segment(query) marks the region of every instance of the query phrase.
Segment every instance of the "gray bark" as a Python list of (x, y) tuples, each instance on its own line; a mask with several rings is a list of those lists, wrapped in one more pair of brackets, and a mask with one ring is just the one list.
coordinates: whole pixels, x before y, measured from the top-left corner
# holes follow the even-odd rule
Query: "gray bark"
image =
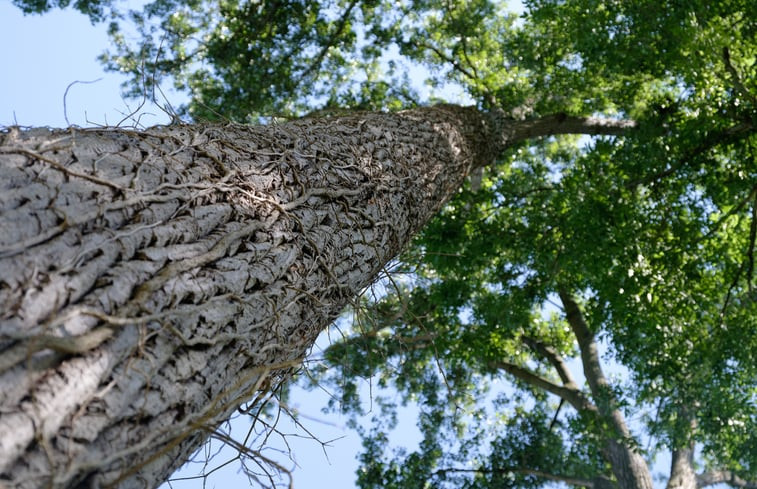
[(672, 454), (670, 476), (665, 489), (697, 489), (697, 483), (696, 474), (694, 468), (694, 450), (693, 446), (684, 447), (679, 449), (673, 450)]
[(127, 487), (155, 486), (169, 475), (212, 429), (261, 388), (284, 377), (300, 363), (317, 336), (458, 187), (471, 166), (492, 157), (483, 116), (474, 110), (446, 108), (397, 115), (367, 114), (336, 120), (307, 120), (270, 127), (215, 126), (155, 128), (142, 133), (124, 130), (11, 131), (2, 136), (0, 213), (0, 372), (0, 480), (12, 487), (73, 487), (83, 483)]
[(697, 475), (696, 478), (698, 488), (702, 488), (723, 483), (735, 488), (750, 489), (757, 489), (757, 481), (747, 480), (741, 477), (729, 470), (716, 470)]
[(573, 296), (565, 290), (560, 290), (559, 294), (569, 324), (577, 340), (582, 361), (583, 371), (596, 406), (598, 414), (607, 424), (609, 432), (604, 434), (603, 457), (608, 461), (620, 489), (653, 489), (652, 477), (647, 464), (639, 452), (635, 441), (628, 427), (623, 414), (619, 408), (609, 382), (603, 372), (597, 345), (593, 334)]
[[(0, 487), (154, 487), (167, 478), (238, 405), (286, 378), (297, 368), (319, 334), (457, 189), (471, 168), (486, 165), (514, 139), (515, 130), (472, 109), (446, 106), (397, 114), (358, 114), (336, 119), (310, 119), (266, 127), (223, 125), (158, 127), (141, 132), (124, 129), (8, 130), (0, 136)], [(560, 121), (551, 121), (548, 133), (560, 132)], [(591, 120), (584, 127), (596, 131)]]

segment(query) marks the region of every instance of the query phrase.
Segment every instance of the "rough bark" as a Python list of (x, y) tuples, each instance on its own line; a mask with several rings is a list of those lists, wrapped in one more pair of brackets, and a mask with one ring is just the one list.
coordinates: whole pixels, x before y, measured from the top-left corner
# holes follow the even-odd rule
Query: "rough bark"
[(470, 169), (488, 164), (518, 134), (508, 123), (467, 108), (445, 106), (396, 114), (360, 114), (334, 119), (310, 119), (269, 127), (223, 126), (168, 126), (139, 132), (122, 129), (10, 130), (0, 134), (0, 431), (0, 485), (11, 487), (154, 487), (167, 478), (238, 405), (291, 374), (321, 332), (457, 189)]

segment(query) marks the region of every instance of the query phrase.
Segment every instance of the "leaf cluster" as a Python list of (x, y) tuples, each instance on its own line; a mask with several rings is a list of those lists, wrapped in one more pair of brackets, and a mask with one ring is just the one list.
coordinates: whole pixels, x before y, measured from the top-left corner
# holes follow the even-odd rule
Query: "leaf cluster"
[[(407, 257), (415, 281), (364, 312), (373, 318), (387, 318), (376, 310), (392, 305), (393, 324), (381, 323), (382, 337), (363, 344), (365, 332), (333, 346), (330, 361), (360, 367), (360, 377), (379, 376), (412, 399), (424, 399), (432, 385), (440, 385), (450, 421), (466, 419), (471, 423), (456, 440), (461, 444), (493, 418), (467, 418), (451, 406), (458, 402), (473, 410), (489, 395), (488, 386), (503, 376), (491, 365), (501, 359), (554, 380), (555, 371), (527, 345), (535, 337), (568, 358), (576, 354), (576, 342), (555, 303), (558, 289), (566, 287), (583, 297), (582, 312), (608, 351), (605, 361), (628, 375), (614, 384), (614, 394), (627, 413), (642, 421), (637, 429), (649, 439), (648, 454), (698, 443), (708, 466), (755, 477), (755, 438), (748, 428), (757, 422), (754, 263), (757, 197), (754, 123), (756, 71), (753, 6), (749, 3), (569, 2), (528, 2), (529, 11), (520, 27), (495, 14), (489, 3), (464, 3), (473, 13), (459, 22), (455, 16), (430, 16), (407, 36), (404, 52), (426, 63), (446, 66), (449, 76), (486, 104), (509, 107), (514, 117), (560, 110), (581, 114), (596, 112), (633, 116), (641, 128), (625, 138), (552, 138), (514, 148), (494, 167), (488, 168), (479, 190), (462, 189), (422, 234)], [(587, 466), (586, 454), (599, 452), (597, 441), (603, 429), (587, 417), (557, 418), (574, 429), (557, 443), (546, 417), (532, 406), (548, 404), (549, 396), (520, 379), (511, 384), (523, 396), (518, 423), (497, 427), (500, 437), (479, 438), (478, 451), (467, 459), (439, 459), (422, 474), (468, 474), (464, 479), (523, 487), (546, 482), (535, 474), (540, 467), (576, 465), (570, 475), (590, 478), (609, 474), (596, 458)], [(466, 40), (459, 37), (468, 19), (484, 33)], [(544, 445), (551, 449), (518, 459), (515, 452)], [(497, 56), (487, 50), (488, 36), (499, 41)], [(533, 467), (534, 474), (518, 474), (514, 467)], [(492, 24), (499, 21), (508, 24), (502, 36)], [(523, 73), (523, 85), (503, 72)], [(452, 470), (455, 460), (468, 468)], [(527, 106), (502, 103), (505, 98)]]

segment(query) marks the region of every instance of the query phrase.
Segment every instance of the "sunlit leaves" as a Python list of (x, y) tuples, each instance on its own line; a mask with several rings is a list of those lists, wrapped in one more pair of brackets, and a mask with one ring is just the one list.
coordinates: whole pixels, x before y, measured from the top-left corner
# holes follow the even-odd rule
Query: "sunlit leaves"
[[(402, 367), (394, 371), (400, 386), (422, 391), (423, 379), (438, 379), (448, 368), (468, 369), (468, 378), (502, 375), (489, 369), (493, 361), (507, 361), (554, 380), (553, 368), (522, 341), (532, 335), (555, 347), (567, 359), (575, 354), (573, 338), (551, 302), (558, 287), (567, 285), (582, 296), (586, 318), (630, 372), (629, 381), (615, 385), (615, 397), (629, 413), (647, 412), (646, 432), (655, 439), (653, 447), (668, 449), (696, 440), (712, 466), (754, 474), (754, 437), (743, 427), (755, 422), (755, 323), (753, 209), (757, 203), (754, 123), (753, 78), (753, 23), (746, 20), (747, 3), (726, 8), (698, 2), (672, 6), (639, 2), (535, 2), (521, 30), (507, 19), (464, 21), (495, 7), (473, 2), (437, 8), (404, 37), (404, 53), (429, 65), (437, 63), (448, 69), (439, 75), (463, 84), (485, 105), (495, 100), (517, 117), (551, 110), (629, 114), (641, 122), (641, 129), (621, 139), (551, 139), (512, 150), (496, 168), (489, 169), (478, 192), (461, 191), (419, 238), (416, 273), (426, 278), (408, 295), (417, 327), (439, 331), (425, 358), (417, 351), (403, 357)], [(564, 421), (578, 443), (563, 454), (530, 404), (549, 399), (520, 380), (513, 385), (525, 392), (518, 422), (501, 431), (500, 451), (511, 462), (518, 450), (537, 449), (545, 439), (552, 449), (542, 454), (529, 454), (515, 465), (537, 467), (539, 460), (564, 455), (562, 462), (587, 477), (604, 474), (601, 460), (583, 466), (605, 427), (581, 416)], [(496, 453), (480, 445), (478, 472), (467, 466), (480, 488), (489, 483), (523, 487), (541, 484), (537, 477), (497, 469)], [(475, 385), (456, 384), (456, 394), (480, 395)], [(484, 24), (487, 29), (472, 41), (463, 35)], [(419, 373), (418, 384), (406, 379), (409, 364)], [(462, 19), (438, 13), (466, 12)]]
[(364, 36), (380, 30), (365, 28), (375, 22), (381, 27), (381, 22), (374, 10), (386, 13), (386, 8), (377, 3), (336, 0), (332, 2), (304, 2), (296, 0), (268, 2), (204, 2), (197, 0), (157, 0), (146, 5), (143, 11), (129, 13), (141, 38), (137, 43), (122, 34), (118, 27), (112, 28), (116, 48), (103, 58), (109, 68), (131, 74), (133, 78), (127, 87), (130, 95), (151, 94), (155, 86), (170, 80), (180, 89), (189, 91), (192, 96), (189, 106), (183, 109), (197, 120), (223, 118), (253, 122), (266, 117), (304, 115), (314, 107), (337, 106), (366, 109), (388, 107), (399, 108), (416, 103), (416, 96), (404, 71), (395, 73), (384, 56), (385, 43), (377, 33), (365, 41)]

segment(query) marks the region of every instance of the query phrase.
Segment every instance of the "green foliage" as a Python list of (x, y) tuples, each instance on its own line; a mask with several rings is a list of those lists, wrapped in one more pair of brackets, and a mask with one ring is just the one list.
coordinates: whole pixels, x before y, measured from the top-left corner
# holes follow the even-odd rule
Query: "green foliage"
[[(131, 12), (130, 16), (140, 35), (142, 41), (134, 46), (116, 22), (110, 26), (115, 48), (102, 57), (109, 69), (126, 73), (132, 77), (127, 86), (127, 94), (137, 97), (143, 93), (151, 94), (164, 79), (171, 79), (179, 89), (191, 92), (192, 100), (181, 112), (196, 119), (206, 120), (229, 119), (240, 121), (256, 121), (274, 116), (284, 117), (301, 116), (316, 107), (326, 108), (343, 107), (366, 110), (382, 108), (395, 109), (415, 104), (416, 96), (407, 79), (395, 72), (394, 61), (384, 61), (382, 56), (386, 43), (379, 16), (392, 11), (380, 3), (338, 0), (319, 2), (292, 0), (268, 2), (209, 2), (198, 0), (155, 0), (147, 5), (142, 12)], [(374, 32), (366, 30), (371, 23), (376, 23)], [(362, 39), (370, 34), (370, 43)]]
[[(489, 385), (504, 374), (491, 365), (503, 360), (556, 381), (554, 368), (527, 343), (536, 337), (569, 359), (577, 354), (575, 339), (553, 303), (562, 287), (583, 297), (582, 311), (609, 351), (608, 358), (628, 369), (629, 378), (615, 383), (611, 394), (627, 413), (645, 420), (637, 429), (650, 437), (649, 451), (668, 450), (697, 442), (709, 467), (733, 470), (747, 478), (757, 476), (753, 427), (757, 421), (757, 390), (754, 265), (757, 198), (754, 124), (757, 95), (754, 7), (748, 2), (737, 3), (557, 2), (532, 2), (520, 28), (511, 17), (491, 15), (497, 7), (485, 2), (457, 3), (446, 17), (417, 13), (417, 24), (405, 36), (402, 52), (458, 82), (484, 106), (495, 103), (517, 115), (553, 112), (624, 114), (639, 120), (641, 129), (623, 138), (552, 138), (515, 148), (488, 172), (479, 191), (462, 190), (419, 238), (405, 261), (412, 263), (413, 281), (363, 312), (383, 333), (373, 338), (372, 328), (357, 328), (354, 336), (331, 347), (329, 361), (360, 368), (359, 376), (378, 378), (422, 403), (435, 388), (442, 392), (448, 426), (467, 420), (468, 426), (454, 443), (444, 439), (456, 430), (436, 434), (440, 445), (475, 444), (466, 457), (445, 454), (421, 472), (432, 486), (532, 487), (544, 484), (537, 471), (561, 466), (571, 478), (612, 477), (605, 462), (597, 457), (609, 427), (582, 412), (557, 416), (558, 429), (548, 430), (550, 397), (526, 381), (515, 379), (511, 386), (523, 396), (491, 430), (482, 428), (497, 415), (476, 419), (463, 413), (481, 408), (480, 400), (490, 398)], [(383, 476), (407, 456), (381, 452), (364, 459)], [(378, 487), (380, 479), (363, 479), (364, 487)], [(439, 474), (457, 474), (455, 481), (443, 479)]]
[(104, 20), (106, 11), (111, 9), (112, 0), (75, 0), (71, 6), (71, 0), (13, 0), (13, 4), (20, 8), (26, 14), (40, 14), (45, 13), (54, 8), (66, 8), (70, 6), (88, 16), (93, 23)]

